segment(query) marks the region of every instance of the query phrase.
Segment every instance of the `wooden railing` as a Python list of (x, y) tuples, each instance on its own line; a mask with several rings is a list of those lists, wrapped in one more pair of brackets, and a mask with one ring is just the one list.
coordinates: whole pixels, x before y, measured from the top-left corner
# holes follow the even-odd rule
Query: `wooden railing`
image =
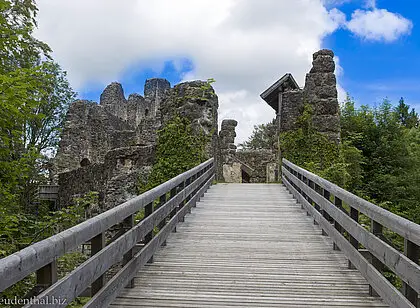
[[(161, 245), (165, 245), (168, 236), (175, 228), (178, 222), (183, 220), (185, 216), (209, 187), (214, 179), (214, 159), (210, 159), (198, 166), (133, 199), (58, 234), (34, 244), (26, 248), (0, 260), (0, 292), (13, 285), (32, 273), (37, 272), (37, 284), (44, 289), (32, 302), (24, 307), (45, 307), (44, 303), (48, 300), (48, 307), (62, 307), (67, 305), (78, 296), (90, 288), (92, 298), (84, 307), (107, 307), (124, 287), (133, 287), (133, 278), (136, 273), (145, 263), (153, 261), (153, 255)], [(79, 246), (90, 241), (91, 245), (91, 258), (79, 266), (66, 276), (57, 281), (57, 271), (56, 262), (57, 258), (75, 250)], [(105, 231), (116, 225), (120, 225), (123, 234), (114, 241), (105, 246)], [(105, 272), (122, 259), (123, 266), (107, 283), (104, 278)], [(138, 224), (134, 224), (134, 215), (144, 209), (144, 218)], [(155, 226), (159, 228), (159, 232), (154, 235)], [(61, 299), (54, 303), (51, 299)], [(62, 305), (62, 300), (66, 300), (66, 305)], [(141, 240), (143, 245), (139, 247)]]
[[(420, 225), (403, 218), (354, 195), (324, 179), (295, 165), (283, 158), (282, 175), (283, 183), (307, 212), (322, 229), (323, 234), (328, 234), (334, 242), (334, 249), (342, 250), (349, 261), (349, 268), (357, 268), (370, 284), (370, 294), (374, 296), (380, 296), (392, 307), (419, 307), (418, 295), (420, 291), (420, 268), (419, 263)], [(383, 227), (404, 237), (405, 249), (403, 253), (391, 246), (389, 242), (383, 236)], [(401, 292), (381, 274), (385, 266), (397, 275), (403, 282), (403, 287)], [(370, 231), (359, 223), (359, 212), (371, 219)]]

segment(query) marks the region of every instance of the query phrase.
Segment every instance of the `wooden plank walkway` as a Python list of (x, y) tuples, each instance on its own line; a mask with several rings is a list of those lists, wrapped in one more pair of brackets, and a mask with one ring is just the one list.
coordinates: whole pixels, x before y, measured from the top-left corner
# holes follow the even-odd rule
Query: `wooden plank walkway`
[(124, 290), (110, 307), (331, 307), (388, 307), (380, 299), (368, 296), (368, 285), (363, 277), (355, 270), (347, 270), (347, 261), (341, 252), (332, 250), (332, 243), (328, 236), (321, 236), (321, 231), (306, 214), (282, 185), (272, 184), (219, 184), (212, 186), (186, 219), (168, 239), (167, 246), (162, 248), (155, 256), (153, 264), (148, 264), (135, 276), (135, 288)]

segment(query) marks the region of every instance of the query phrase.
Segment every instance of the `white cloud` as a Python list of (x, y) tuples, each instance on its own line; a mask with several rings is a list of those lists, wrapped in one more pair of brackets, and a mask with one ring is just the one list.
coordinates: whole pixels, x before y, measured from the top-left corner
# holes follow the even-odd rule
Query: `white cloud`
[(234, 117), (239, 121), (237, 142), (243, 141), (251, 133), (254, 124), (269, 122), (275, 115), (274, 111), (260, 99), (259, 94), (285, 73), (291, 72), (302, 87), (304, 78), (311, 65), (312, 53), (321, 48), (323, 38), (332, 32), (343, 23), (344, 15), (336, 9), (328, 11), (321, 0), (295, 0), (291, 6), (289, 0), (202, 0), (198, 1), (184, 0), (125, 0), (123, 5), (121, 1), (101, 0), (38, 0), (39, 11), (37, 36), (51, 46), (54, 51), (54, 57), (68, 73), (70, 81), (77, 90), (90, 83), (106, 84), (120, 78), (122, 73), (136, 64), (159, 69), (165, 60), (191, 59), (195, 70), (186, 74), (185, 79), (195, 78), (200, 79), (214, 78), (216, 90), (220, 98), (219, 119)]
[[(390, 12), (384, 9), (377, 9), (375, 8), (371, 10), (357, 10), (352, 14), (352, 18), (347, 24), (347, 28), (356, 35), (367, 40), (391, 42), (396, 40), (403, 35), (410, 34), (413, 24), (411, 21), (398, 14)], [(375, 5), (374, 0), (372, 4)]]
[(338, 99), (339, 103), (341, 103), (345, 100), (347, 96), (347, 92), (342, 86), (340, 80), (344, 74), (344, 70), (340, 64), (340, 60), (338, 56), (336, 56), (334, 57), (335, 65), (335, 73), (337, 80), (337, 85)]
[(339, 6), (344, 4), (347, 3), (354, 1), (355, 0), (323, 0), (321, 1), (325, 4), (323, 5), (330, 6)]
[(376, 8), (376, 0), (366, 0), (365, 3), (365, 8)]

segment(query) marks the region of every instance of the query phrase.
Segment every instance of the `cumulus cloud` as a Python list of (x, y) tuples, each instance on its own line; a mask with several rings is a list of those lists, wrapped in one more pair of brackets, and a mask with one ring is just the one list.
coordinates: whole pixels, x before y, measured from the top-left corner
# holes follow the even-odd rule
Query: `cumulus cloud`
[(340, 64), (340, 60), (338, 56), (336, 56), (334, 57), (335, 65), (335, 73), (337, 80), (337, 85), (338, 99), (339, 103), (340, 103), (344, 102), (347, 96), (347, 92), (342, 86), (340, 80), (343, 76), (344, 74), (344, 70), (342, 66)]
[(184, 0), (126, 0), (122, 1), (104, 0), (38, 0), (39, 11), (37, 36), (48, 43), (54, 51), (54, 57), (68, 73), (70, 81), (77, 91), (90, 83), (100, 83), (104, 85), (121, 77), (122, 73), (135, 65), (159, 70), (164, 62), (170, 60), (189, 59), (194, 67), (183, 79), (203, 79), (212, 78), (216, 80), (215, 87), (220, 99), (219, 118), (235, 118), (239, 121), (237, 143), (249, 137), (254, 124), (269, 122), (275, 116), (274, 111), (259, 98), (260, 93), (287, 72), (291, 72), (302, 87), (305, 74), (310, 69), (312, 53), (321, 48), (323, 38), (337, 29), (346, 17), (336, 9), (328, 11), (321, 0), (295, 0), (291, 6), (289, 0), (202, 0), (198, 1)]
[[(352, 14), (351, 19), (347, 24), (347, 28), (356, 35), (366, 40), (391, 42), (397, 40), (398, 38), (411, 32), (413, 25), (411, 21), (398, 14), (390, 12), (385, 9), (378, 9), (374, 8), (371, 10), (357, 10)], [(372, 1), (371, 5), (375, 6), (375, 1)]]

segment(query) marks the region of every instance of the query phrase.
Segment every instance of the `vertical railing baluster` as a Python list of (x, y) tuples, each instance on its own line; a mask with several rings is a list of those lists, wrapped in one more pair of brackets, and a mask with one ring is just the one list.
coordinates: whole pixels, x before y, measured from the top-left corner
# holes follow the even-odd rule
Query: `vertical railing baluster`
[[(105, 247), (105, 234), (103, 233), (98, 234), (98, 235), (91, 239), (91, 256), (95, 255), (97, 253)], [(98, 292), (103, 286), (105, 281), (105, 275), (101, 275), (100, 277), (91, 284), (91, 294), (92, 296)]]
[[(161, 207), (166, 203), (167, 199), (166, 193), (162, 195), (161, 195), (159, 199), (159, 207)], [(166, 222), (166, 217), (165, 217), (158, 223), (158, 227), (159, 231), (165, 226)], [(166, 246), (166, 239), (162, 244), (162, 246)]]
[[(330, 200), (330, 192), (328, 191), (324, 188), (322, 188), (323, 196), (329, 203)], [(328, 221), (330, 222), (331, 218), (327, 211), (323, 209), (322, 212), (323, 217)], [(326, 236), (328, 235), (324, 229), (322, 229), (322, 235)]]
[[(149, 216), (153, 213), (154, 207), (154, 200), (145, 206), (144, 211), (145, 212), (144, 217), (145, 218)], [(152, 229), (149, 233), (145, 235), (144, 242), (145, 245), (150, 242), (153, 238), (154, 227)], [(148, 263), (153, 263), (153, 255), (148, 261)]]
[[(182, 208), (185, 204), (187, 199), (188, 199), (188, 196), (185, 196), (185, 192), (184, 194), (185, 198), (179, 205), (178, 211), (182, 209)], [(188, 179), (184, 181), (183, 182), (180, 186), (181, 191), (182, 190), (185, 189), (188, 185), (188, 183), (189, 179)], [(185, 220), (183, 216), (181, 217), (179, 217), (179, 222), (184, 222)]]
[[(314, 190), (315, 188), (315, 184), (312, 180), (308, 179), (308, 185), (310, 189)], [(309, 196), (308, 198), (308, 202), (309, 202), (312, 207), (314, 203), (313, 201)], [(318, 225), (318, 224), (314, 218), (313, 224), (314, 222), (314, 225)], [(315, 207), (316, 209), (316, 206)]]
[[(352, 219), (358, 223), (359, 219), (359, 211), (356, 209), (350, 206), (350, 216)], [(354, 237), (349, 234), (349, 240), (352, 246), (356, 248), (357, 249), (359, 249), (359, 243)], [(349, 259), (348, 264), (348, 268), (351, 269), (355, 269), (355, 267), (351, 262)]]
[[(334, 203), (336, 207), (342, 211), (343, 211), (343, 207), (342, 200), (336, 196), (334, 196)], [(334, 221), (334, 226), (336, 230), (342, 234), (343, 233), (343, 229), (341, 225), (336, 221)], [(336, 243), (334, 241), (333, 246), (333, 250), (340, 250), (340, 249)]]
[(55, 259), (54, 261), (48, 264), (36, 271), (36, 276), (37, 286), (41, 289), (43, 290), (47, 288), (56, 282), (58, 278), (57, 275), (57, 262)]
[[(377, 222), (373, 220), (371, 222), (371, 232), (376, 236), (381, 237), (383, 232), (383, 226)], [(372, 254), (370, 252), (370, 257), (372, 265), (380, 272), (382, 272), (384, 267), (382, 263)], [(379, 297), (379, 295), (370, 284), (369, 286), (369, 293), (370, 295), (375, 297)]]
[[(131, 229), (134, 225), (134, 215), (130, 215), (125, 219), (124, 220), (122, 224), (122, 230), (123, 228), (124, 233)], [(134, 255), (134, 251), (133, 247), (125, 253), (123, 257), (123, 261), (122, 265), (124, 266), (125, 265), (132, 259)], [(131, 280), (130, 280), (126, 286), (126, 288), (133, 288), (134, 286), (134, 278)]]
[[(170, 192), (170, 199), (172, 199), (176, 196), (178, 191), (178, 187), (173, 188)], [(175, 216), (178, 208), (178, 206), (177, 204), (171, 212), (169, 218), (170, 216), (170, 219)], [(174, 227), (172, 232), (176, 233), (176, 226)]]
[[(404, 253), (408, 258), (414, 262), (414, 263), (419, 264), (420, 254), (420, 250), (419, 246), (409, 240), (405, 239), (404, 240)], [(420, 307), (420, 302), (418, 298), (419, 295), (414, 289), (404, 282), (403, 283), (403, 288), (402, 290), (405, 297), (416, 307)]]

